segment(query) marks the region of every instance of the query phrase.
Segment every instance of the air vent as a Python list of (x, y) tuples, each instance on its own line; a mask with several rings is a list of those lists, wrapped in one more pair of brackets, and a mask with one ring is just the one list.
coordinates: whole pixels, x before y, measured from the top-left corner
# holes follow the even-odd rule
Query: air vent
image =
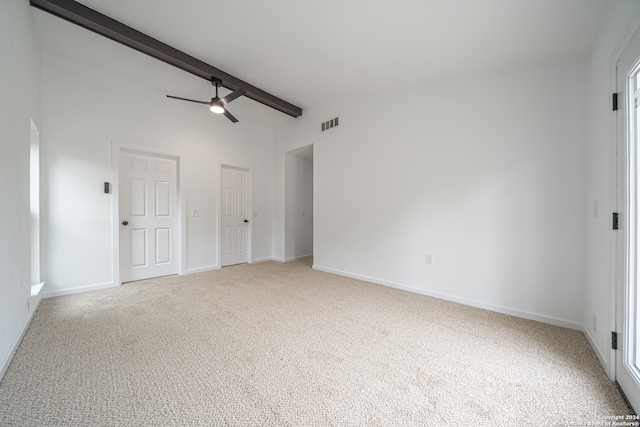
[(337, 117), (336, 117), (321, 124), (321, 131), (325, 131), (338, 126), (339, 122), (339, 118)]

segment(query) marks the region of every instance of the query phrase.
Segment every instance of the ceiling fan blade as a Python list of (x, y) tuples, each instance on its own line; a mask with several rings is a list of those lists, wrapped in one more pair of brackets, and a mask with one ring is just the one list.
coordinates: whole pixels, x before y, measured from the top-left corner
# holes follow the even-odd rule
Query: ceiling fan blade
[[(244, 94), (244, 90), (239, 89), (221, 99), (217, 99), (217, 97), (211, 99), (211, 101), (202, 101), (185, 98), (168, 95), (165, 95), (169, 98), (209, 105), (216, 104), (220, 105), (223, 109), (223, 114), (230, 120), (234, 123), (237, 123), (238, 121), (229, 111), (224, 108), (224, 105), (234, 99)], [(227, 98), (231, 97), (231, 99)]]
[(236, 123), (238, 122), (238, 118), (237, 120), (225, 107), (223, 114), (230, 120), (234, 123)]
[(202, 101), (190, 99), (179, 97), (169, 95), (165, 95), (169, 98), (192, 102), (204, 104), (210, 104), (210, 101)]
[(229, 103), (237, 98), (241, 96), (245, 93), (244, 89), (240, 88), (238, 89), (237, 89), (233, 92), (220, 99), (220, 104), (221, 102), (223, 106)]

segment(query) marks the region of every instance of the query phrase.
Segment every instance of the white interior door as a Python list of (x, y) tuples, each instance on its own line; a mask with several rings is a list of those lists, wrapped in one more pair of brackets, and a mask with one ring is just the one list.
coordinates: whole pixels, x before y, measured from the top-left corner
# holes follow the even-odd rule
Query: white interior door
[(175, 159), (123, 152), (121, 152), (119, 162), (120, 259), (121, 282), (123, 282), (173, 274), (177, 273), (178, 262), (176, 237), (178, 224), (177, 207), (177, 163)]
[(640, 115), (640, 37), (637, 35), (617, 63), (618, 107), (618, 137), (622, 155), (618, 165), (625, 172), (620, 175), (620, 195), (623, 218), (621, 230), (618, 234), (618, 252), (624, 261), (620, 264), (618, 292), (616, 300), (618, 340), (618, 350), (616, 354), (616, 380), (622, 389), (635, 410), (640, 410), (640, 340), (638, 339), (640, 331), (640, 292), (638, 270), (640, 253), (639, 249), (640, 235), (640, 139), (639, 135)]
[(250, 191), (249, 182), (249, 170), (227, 166), (222, 166), (221, 171), (221, 207), (222, 213), (221, 218), (221, 265), (225, 266), (249, 262), (249, 222), (250, 218), (249, 195)]

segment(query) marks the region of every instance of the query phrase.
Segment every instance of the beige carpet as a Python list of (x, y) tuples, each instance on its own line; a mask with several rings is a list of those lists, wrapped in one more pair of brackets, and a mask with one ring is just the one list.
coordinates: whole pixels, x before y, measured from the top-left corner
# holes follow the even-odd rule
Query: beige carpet
[(206, 273), (159, 278), (88, 293), (44, 300), (0, 386), (0, 426), (207, 426), (216, 425), (334, 426), (564, 426), (599, 425), (606, 417), (631, 413), (616, 388), (607, 378), (582, 333), (460, 305), (311, 270), (309, 259), (287, 264), (272, 262), (230, 267)]

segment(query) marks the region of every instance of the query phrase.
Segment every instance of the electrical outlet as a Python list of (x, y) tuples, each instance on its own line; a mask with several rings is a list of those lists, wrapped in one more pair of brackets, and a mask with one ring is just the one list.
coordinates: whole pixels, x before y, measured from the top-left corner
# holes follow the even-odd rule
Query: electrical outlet
[(597, 332), (598, 326), (597, 315), (595, 314), (593, 314), (592, 319), (592, 328), (594, 332)]
[(429, 265), (432, 265), (433, 263), (433, 259), (432, 254), (426, 254), (425, 257), (425, 263)]

